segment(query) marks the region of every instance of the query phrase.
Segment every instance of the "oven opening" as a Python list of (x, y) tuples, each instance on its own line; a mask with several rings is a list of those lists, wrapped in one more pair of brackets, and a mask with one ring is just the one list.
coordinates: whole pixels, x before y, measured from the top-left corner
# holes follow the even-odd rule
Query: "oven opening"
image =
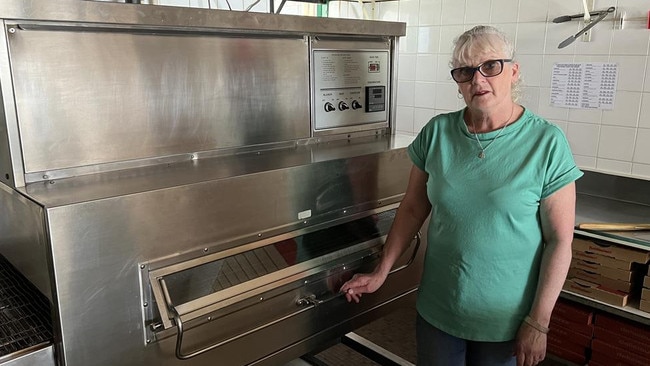
[(394, 218), (395, 209), (337, 225), (321, 230), (281, 240), (240, 253), (193, 267), (165, 276), (164, 281), (171, 301), (175, 304), (189, 303), (198, 299), (215, 294), (220, 295), (218, 300), (223, 300), (237, 293), (245, 292), (269, 283), (321, 267), (339, 263), (341, 258), (362, 254), (367, 255), (380, 250), (383, 243), (382, 237), (386, 234)]

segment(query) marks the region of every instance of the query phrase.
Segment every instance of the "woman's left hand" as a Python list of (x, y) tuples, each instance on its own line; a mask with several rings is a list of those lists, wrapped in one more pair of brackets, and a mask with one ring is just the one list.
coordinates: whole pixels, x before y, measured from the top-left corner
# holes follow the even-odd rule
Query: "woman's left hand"
[(546, 352), (547, 335), (541, 332), (525, 323), (522, 323), (519, 329), (515, 342), (515, 348), (514, 352), (517, 360), (517, 366), (533, 366), (538, 364), (544, 360)]

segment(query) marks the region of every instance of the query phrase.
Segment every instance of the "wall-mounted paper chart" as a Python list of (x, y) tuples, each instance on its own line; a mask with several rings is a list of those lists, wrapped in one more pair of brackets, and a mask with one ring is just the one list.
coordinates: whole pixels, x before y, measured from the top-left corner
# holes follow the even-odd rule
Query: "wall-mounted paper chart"
[(551, 106), (585, 109), (604, 109), (609, 110), (613, 109), (616, 89), (618, 64), (614, 63), (555, 63), (553, 67), (551, 87)]

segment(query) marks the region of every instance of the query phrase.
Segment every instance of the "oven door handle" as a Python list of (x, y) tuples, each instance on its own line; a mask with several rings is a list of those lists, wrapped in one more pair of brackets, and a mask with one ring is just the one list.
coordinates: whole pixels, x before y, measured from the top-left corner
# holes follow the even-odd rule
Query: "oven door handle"
[[(296, 311), (247, 331), (217, 343), (199, 349), (189, 353), (183, 353), (182, 346), (184, 331), (183, 322), (175, 307), (168, 301), (168, 306), (172, 315), (177, 328), (177, 335), (175, 353), (176, 357), (181, 360), (186, 360), (197, 356), (254, 333), (284, 321), (290, 318), (310, 310), (315, 307), (326, 302), (330, 301), (343, 295), (343, 293), (337, 293), (324, 299), (319, 299), (314, 295), (307, 296), (297, 300), (296, 305), (303, 307)], [(414, 261), (421, 243), (421, 235), (418, 231), (414, 239), (416, 243), (412, 254), (408, 261), (403, 265), (392, 269), (389, 274), (399, 271), (411, 265)]]
[(239, 334), (235, 336), (186, 354), (182, 350), (182, 344), (184, 331), (183, 326), (183, 322), (180, 316), (176, 311), (174, 307), (170, 309), (177, 327), (177, 335), (175, 353), (176, 357), (181, 360), (186, 360), (197, 356), (249, 335), (266, 328), (284, 321), (294, 316), (298, 315), (311, 309), (313, 307), (309, 306), (298, 310), (260, 326)]
[[(296, 305), (301, 306), (310, 306), (306, 309), (310, 309), (315, 307), (339, 297), (343, 296), (346, 293), (342, 292), (338, 292), (325, 298), (320, 299), (314, 294), (306, 296), (296, 300)], [(398, 267), (391, 269), (389, 275), (404, 269), (411, 265), (414, 261), (419, 249), (421, 242), (421, 236), (420, 232), (417, 232), (414, 238), (415, 242), (415, 245), (411, 255), (406, 263)]]
[(406, 268), (412, 264), (414, 262), (419, 250), (419, 248), (421, 244), (421, 234), (418, 230), (414, 238), (415, 242), (415, 246), (409, 259), (406, 263), (398, 267), (392, 269), (389, 273), (389, 275)]

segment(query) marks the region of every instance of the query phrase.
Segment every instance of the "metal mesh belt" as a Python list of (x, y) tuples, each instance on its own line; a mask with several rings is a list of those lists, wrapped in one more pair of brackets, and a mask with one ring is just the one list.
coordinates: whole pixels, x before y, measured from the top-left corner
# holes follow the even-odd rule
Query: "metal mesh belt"
[(4, 257), (0, 255), (0, 358), (7, 355), (26, 348), (40, 344), (52, 342), (52, 328), (50, 312), (50, 305), (47, 299), (12, 266)]

